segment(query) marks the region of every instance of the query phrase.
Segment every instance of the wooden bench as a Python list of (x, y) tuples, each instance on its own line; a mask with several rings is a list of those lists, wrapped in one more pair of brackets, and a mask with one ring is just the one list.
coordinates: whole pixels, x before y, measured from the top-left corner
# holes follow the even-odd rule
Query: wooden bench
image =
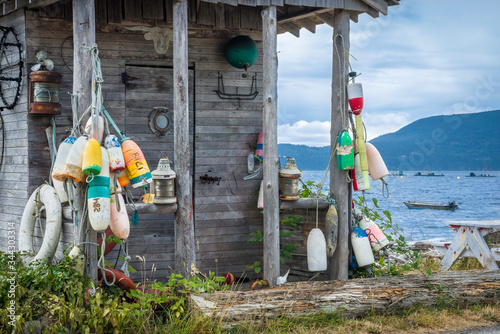
[(483, 266), (491, 270), (498, 270), (499, 268), (495, 261), (499, 260), (492, 250), (490, 250), (484, 239), (484, 236), (492, 232), (500, 231), (500, 220), (493, 220), (491, 221), (453, 221), (449, 222), (449, 226), (457, 232), (456, 236), (448, 247), (442, 260), (440, 265), (442, 270), (448, 270), (456, 260), (472, 253), (479, 261)]

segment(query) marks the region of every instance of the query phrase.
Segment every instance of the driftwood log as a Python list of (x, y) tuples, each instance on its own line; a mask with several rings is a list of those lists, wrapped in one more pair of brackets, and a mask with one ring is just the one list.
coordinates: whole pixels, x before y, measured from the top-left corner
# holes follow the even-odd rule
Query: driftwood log
[(237, 322), (253, 319), (289, 316), (302, 316), (315, 313), (332, 313), (341, 312), (342, 316), (350, 318), (360, 316), (369, 312), (382, 313), (390, 313), (415, 306), (432, 307), (448, 304), (462, 306), (483, 303), (499, 302), (500, 293), (500, 271), (457, 271), (436, 274), (432, 276), (421, 274), (393, 277), (384, 277), (368, 279), (355, 279), (344, 281), (303, 282), (288, 284), (268, 289), (251, 291), (228, 291), (198, 296), (192, 294), (191, 301), (193, 307), (208, 316), (220, 318), (224, 321)]

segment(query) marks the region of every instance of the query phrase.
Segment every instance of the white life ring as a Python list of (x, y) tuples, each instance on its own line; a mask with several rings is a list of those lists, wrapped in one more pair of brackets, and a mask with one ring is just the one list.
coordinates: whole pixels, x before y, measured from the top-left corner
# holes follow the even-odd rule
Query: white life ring
[(34, 253), (33, 238), (36, 216), (36, 212), (45, 206), (46, 216), (46, 224), (43, 241), (40, 249), (36, 255), (25, 259), (26, 263), (41, 259), (51, 259), (54, 255), (56, 251), (61, 233), (62, 223), (62, 212), (60, 200), (55, 189), (49, 185), (45, 184), (36, 189), (30, 197), (25, 207), (20, 225), (18, 247), (18, 251), (26, 251), (30, 253)]

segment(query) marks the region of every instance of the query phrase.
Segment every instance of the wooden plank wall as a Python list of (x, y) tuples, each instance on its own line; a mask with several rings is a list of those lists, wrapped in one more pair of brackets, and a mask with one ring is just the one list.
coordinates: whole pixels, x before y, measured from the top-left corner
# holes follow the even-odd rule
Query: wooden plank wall
[[(247, 153), (255, 148), (258, 135), (262, 127), (262, 94), (252, 101), (222, 100), (216, 95), (218, 73), (223, 74), (226, 90), (230, 93), (249, 93), (252, 75), (257, 74), (257, 89), (262, 92), (262, 57), (245, 73), (230, 66), (224, 58), (223, 49), (229, 39), (239, 34), (250, 34), (260, 46), (261, 33), (245, 31), (220, 31), (198, 29), (189, 36), (189, 62), (195, 66), (196, 100), (192, 107), (196, 109), (196, 122), (193, 126), (196, 164), (193, 179), (195, 190), (194, 206), (197, 261), (201, 271), (232, 272), (236, 274), (244, 271), (244, 265), (254, 261), (262, 256), (262, 244), (248, 243), (249, 233), (262, 229), (262, 216), (256, 205), (260, 180), (256, 179), (245, 182)], [(150, 107), (147, 95), (137, 90), (132, 94), (121, 82), (121, 73), (135, 65), (161, 66), (172, 65), (172, 49), (164, 55), (159, 55), (154, 51), (153, 42), (145, 40), (142, 32), (131, 32), (120, 26), (98, 26), (97, 36), (104, 79), (103, 89), (106, 107), (121, 128), (140, 144), (146, 155), (150, 168), (155, 170), (159, 156), (158, 138), (149, 131), (147, 124)], [(36, 62), (35, 55), (39, 50), (46, 50), (55, 64), (55, 69), (63, 74), (63, 83), (61, 87), (62, 115), (56, 117), (58, 145), (68, 134), (71, 123), (70, 95), (72, 75), (70, 71), (72, 66), (72, 25), (63, 19), (41, 18), (37, 12), (27, 12), (28, 64)], [(174, 265), (174, 239), (172, 214), (162, 215), (140, 215), (140, 225), (132, 225), (130, 240), (130, 253), (133, 267), (141, 270), (132, 277), (138, 281), (144, 277), (162, 279), (171, 272)], [(47, 142), (44, 130), (49, 124), (50, 117), (29, 118), (30, 134), (30, 193), (47, 178), (50, 165)], [(64, 249), (72, 239), (73, 227), (71, 222), (64, 222), (63, 237), (58, 250)], [(199, 177), (205, 175), (222, 177), (220, 184), (202, 184)], [(173, 148), (168, 146), (172, 133), (161, 146), (172, 157)], [(106, 258), (113, 264), (118, 251), (114, 251)], [(144, 102), (141, 107), (145, 107), (149, 112), (143, 112), (136, 110), (142, 98)], [(141, 262), (136, 256), (141, 256), (146, 262)], [(149, 75), (146, 68), (141, 75)]]
[[(22, 85), (22, 95), (14, 109), (12, 110), (5, 109), (1, 112), (3, 117), (5, 133), (5, 149), (3, 162), (0, 171), (0, 251), (7, 251), (9, 223), (15, 222), (17, 225), (21, 219), (25, 203), (28, 197), (27, 191), (28, 185), (28, 135), (27, 112), (27, 81), (23, 78)], [(24, 10), (19, 10), (0, 19), (0, 26), (13, 27), (22, 45), (24, 59), (26, 54), (25, 49), (26, 42)], [(11, 100), (15, 94), (11, 89), (3, 92), (7, 99)], [(18, 57), (9, 58), (9, 62), (13, 64), (19, 61)], [(16, 229), (16, 246), (17, 242), (18, 227)], [(23, 73), (26, 74), (26, 66), (24, 66)], [(2, 68), (5, 64), (2, 61)], [(0, 105), (4, 105), (1, 101)]]

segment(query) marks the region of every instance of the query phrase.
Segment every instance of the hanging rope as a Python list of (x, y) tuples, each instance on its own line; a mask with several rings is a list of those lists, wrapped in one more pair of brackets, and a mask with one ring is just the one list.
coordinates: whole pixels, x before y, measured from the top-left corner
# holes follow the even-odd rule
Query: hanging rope
[(321, 191), (331, 165), (332, 160), (335, 155), (337, 149), (336, 147), (332, 148), (329, 161), (329, 162), (320, 182), (318, 185), (318, 190), (316, 196), (316, 228), (318, 228), (319, 222), (319, 194)]
[[(101, 255), (97, 263), (98, 269), (100, 269), (102, 273), (103, 279), (106, 284), (106, 285), (110, 286), (114, 284), (116, 280), (116, 277), (113, 272), (105, 267), (104, 252), (105, 249), (106, 235), (104, 231), (101, 231), (102, 242), (101, 251)], [(105, 272), (107, 271), (112, 274), (113, 278), (112, 283), (108, 282)]]
[(53, 145), (54, 149), (51, 153), (51, 165), (49, 175), (49, 185), (53, 186), (52, 185), (52, 174), (57, 153), (56, 138), (56, 128), (55, 119), (53, 116), (51, 119), (52, 135), (52, 139), (51, 137), (52, 143), (52, 147)]
[(131, 260), (131, 258), (128, 253), (128, 240), (126, 239), (124, 239), (122, 240), (124, 245), (123, 250), (124, 248), (124, 258), (125, 256), (124, 262), (121, 268), (121, 271), (128, 277), (130, 276), (128, 268), (129, 264), (129, 263)]
[[(342, 122), (342, 127), (345, 132), (348, 126), (346, 120), (346, 109), (345, 111), (346, 104), (345, 87), (347, 86), (347, 82), (346, 75), (341, 74), (339, 77), (340, 101), (340, 111)], [(345, 46), (343, 36), (339, 34), (336, 34), (334, 41), (335, 48), (338, 60), (339, 68), (342, 74), (345, 68)], [(342, 48), (344, 51), (344, 57), (341, 57), (337, 44), (336, 39), (340, 38), (342, 44)]]

